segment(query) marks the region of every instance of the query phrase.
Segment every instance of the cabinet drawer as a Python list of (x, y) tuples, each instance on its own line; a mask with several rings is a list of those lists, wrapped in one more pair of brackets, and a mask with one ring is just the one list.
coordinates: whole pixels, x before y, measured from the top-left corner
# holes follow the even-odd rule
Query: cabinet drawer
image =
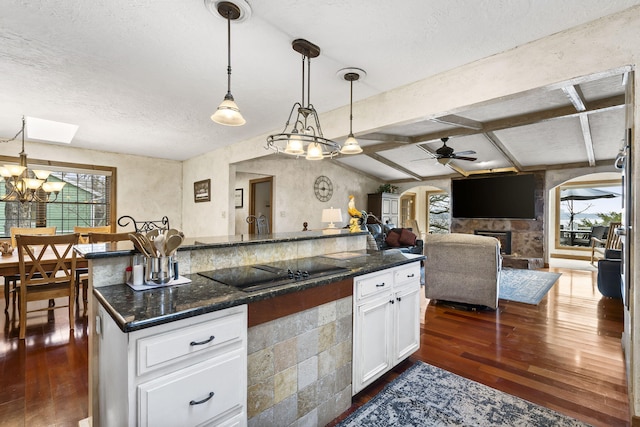
[(356, 291), (356, 297), (359, 299), (365, 298), (371, 295), (390, 290), (393, 285), (393, 274), (389, 271), (383, 271), (369, 274), (354, 278), (354, 282)]
[(214, 349), (236, 341), (240, 343), (246, 327), (242, 313), (237, 313), (216, 319), (143, 338), (137, 339), (138, 359), (138, 376), (153, 370), (179, 361), (190, 356)]
[(193, 426), (205, 424), (218, 425), (226, 419), (234, 418), (244, 410), (244, 398), (243, 389), (246, 389), (246, 382), (239, 380), (237, 375), (242, 374), (245, 358), (237, 351), (230, 355), (206, 361), (143, 384), (138, 387), (139, 408), (138, 413), (140, 426)]
[(416, 281), (420, 280), (420, 262), (414, 262), (409, 264), (398, 267), (394, 269), (395, 279), (395, 284), (399, 285)]

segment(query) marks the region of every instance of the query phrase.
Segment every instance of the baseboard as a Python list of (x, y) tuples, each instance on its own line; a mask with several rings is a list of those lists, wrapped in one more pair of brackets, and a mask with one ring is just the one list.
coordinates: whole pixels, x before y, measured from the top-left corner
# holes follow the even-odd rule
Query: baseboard
[(584, 261), (590, 261), (592, 257), (588, 256), (575, 255), (565, 254), (550, 254), (550, 258), (568, 259), (572, 259)]
[(78, 421), (78, 427), (91, 427), (92, 425), (92, 421), (90, 417)]
[(640, 427), (640, 417), (638, 416), (632, 416), (631, 419), (631, 427)]

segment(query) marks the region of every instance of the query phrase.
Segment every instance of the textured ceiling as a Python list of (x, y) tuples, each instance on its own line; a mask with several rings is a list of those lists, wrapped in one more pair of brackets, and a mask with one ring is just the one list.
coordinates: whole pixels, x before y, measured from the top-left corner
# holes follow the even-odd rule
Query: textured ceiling
[[(263, 133), (280, 130), (293, 102), (299, 99), (300, 56), (291, 50), (292, 39), (305, 38), (322, 47), (322, 55), (313, 61), (312, 102), (320, 112), (333, 110), (348, 103), (346, 84), (335, 76), (339, 69), (354, 66), (367, 70), (367, 76), (354, 95), (356, 101), (512, 48), (528, 42), (639, 4), (640, 0), (562, 0), (507, 0), (499, 1), (431, 0), (389, 1), (356, 0), (346, 1), (248, 0), (253, 13), (246, 22), (232, 24), (232, 91), (248, 123), (239, 129), (220, 126), (208, 119), (226, 93), (226, 21), (209, 13), (202, 0), (60, 0), (55, 1), (3, 0), (0, 22), (0, 137), (12, 137), (19, 127), (22, 114), (80, 125), (71, 146), (181, 160)], [(407, 174), (369, 158), (342, 160), (383, 179), (396, 180), (407, 179)], [(440, 123), (428, 122), (386, 131), (391, 134), (410, 135), (431, 133), (448, 128)], [(470, 111), (467, 118), (483, 122), (496, 119), (507, 110), (502, 106), (489, 106)], [(406, 153), (388, 153), (389, 159), (404, 160), (425, 152), (417, 148)], [(501, 138), (516, 138), (528, 129), (496, 131)], [(561, 105), (567, 102), (560, 92), (554, 98), (543, 97), (546, 103)], [(583, 95), (599, 98), (598, 85), (583, 89)], [(437, 174), (417, 165), (416, 174), (423, 177)], [(522, 145), (513, 152), (526, 152), (533, 164), (538, 160)], [(472, 145), (480, 152), (477, 144), (459, 142), (458, 151)], [(569, 157), (576, 147), (565, 147)], [(539, 106), (541, 99), (530, 99)]]

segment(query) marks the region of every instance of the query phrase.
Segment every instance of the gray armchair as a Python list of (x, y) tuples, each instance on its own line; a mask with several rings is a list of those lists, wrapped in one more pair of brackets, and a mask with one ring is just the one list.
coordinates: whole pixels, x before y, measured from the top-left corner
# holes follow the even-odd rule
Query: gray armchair
[(499, 281), (502, 261), (499, 241), (493, 237), (468, 234), (453, 234), (431, 234), (427, 235), (424, 242), (425, 254), (425, 294), (427, 298), (468, 304), (485, 306), (494, 309), (498, 306)]

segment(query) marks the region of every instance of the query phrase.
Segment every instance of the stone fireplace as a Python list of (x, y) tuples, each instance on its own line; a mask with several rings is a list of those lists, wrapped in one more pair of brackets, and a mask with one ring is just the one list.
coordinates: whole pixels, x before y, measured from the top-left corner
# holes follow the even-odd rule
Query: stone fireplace
[(501, 247), (500, 251), (502, 255), (511, 255), (511, 231), (487, 230), (474, 230), (474, 234), (479, 235), (493, 237), (497, 238), (499, 240)]

